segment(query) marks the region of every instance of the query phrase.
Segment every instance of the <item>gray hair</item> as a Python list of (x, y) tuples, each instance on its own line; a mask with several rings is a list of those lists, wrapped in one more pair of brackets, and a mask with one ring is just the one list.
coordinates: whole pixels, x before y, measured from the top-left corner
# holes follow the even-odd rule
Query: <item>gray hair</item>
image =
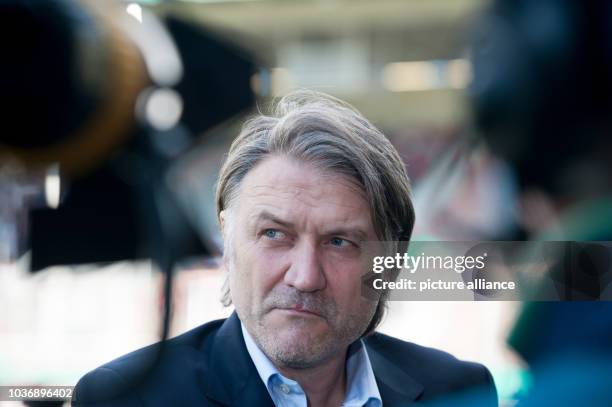
[[(220, 171), (216, 194), (217, 216), (224, 210), (231, 208), (237, 197), (241, 183), (246, 174), (268, 155), (283, 155), (314, 164), (320, 169), (352, 179), (362, 188), (370, 207), (372, 221), (379, 239), (386, 241), (409, 241), (414, 222), (414, 211), (411, 199), (410, 183), (403, 163), (397, 151), (385, 136), (355, 109), (343, 101), (319, 92), (299, 90), (285, 96), (276, 102), (271, 115), (260, 114), (246, 121), (238, 137), (233, 141), (226, 159)], [(386, 309), (387, 292), (382, 295), (374, 315), (363, 336), (372, 333), (381, 321)], [(232, 303), (227, 278), (223, 288), (222, 303), (227, 306)], [(225, 242), (225, 248), (231, 250), (232, 242)]]

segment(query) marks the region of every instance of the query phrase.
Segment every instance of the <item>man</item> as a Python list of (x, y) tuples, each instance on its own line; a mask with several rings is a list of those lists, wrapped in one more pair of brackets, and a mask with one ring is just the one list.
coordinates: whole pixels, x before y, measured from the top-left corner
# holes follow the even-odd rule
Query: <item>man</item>
[(112, 397), (108, 404), (239, 406), (382, 406), (405, 405), (480, 387), (485, 393), (485, 405), (497, 406), (495, 387), (485, 366), (460, 361), (445, 353), (411, 344), (374, 332), (383, 315), (386, 298), (370, 299), (361, 295), (361, 251), (364, 240), (408, 241), (414, 221), (409, 182), (400, 156), (381, 132), (351, 107), (338, 100), (321, 94), (301, 91), (282, 98), (272, 116), (258, 116), (247, 122), (232, 146), (220, 173), (217, 194), (217, 208), (225, 244), (224, 263), (227, 273), (223, 302), (234, 304), (236, 312), (226, 320), (211, 322), (169, 341), (151, 373), (144, 375), (138, 369), (156, 350), (155, 346), (136, 351), (89, 373), (77, 384), (76, 404)]

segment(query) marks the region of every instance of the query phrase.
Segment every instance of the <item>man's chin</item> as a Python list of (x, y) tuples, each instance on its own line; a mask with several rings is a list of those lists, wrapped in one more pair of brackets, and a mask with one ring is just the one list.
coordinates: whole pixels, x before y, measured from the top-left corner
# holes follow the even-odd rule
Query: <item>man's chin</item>
[(294, 313), (275, 310), (266, 316), (264, 325), (258, 334), (258, 341), (267, 355), (275, 362), (283, 366), (293, 368), (304, 368), (315, 365), (325, 358), (325, 344), (329, 341), (330, 331), (327, 322), (324, 318), (318, 317), (295, 315)]
[(323, 361), (329, 357), (326, 347), (321, 342), (313, 341), (313, 337), (301, 336), (296, 336), (294, 332), (288, 332), (284, 331), (277, 334), (270, 338), (263, 350), (276, 366), (283, 368), (304, 369), (319, 365)]
[(267, 333), (276, 336), (281, 336), (295, 340), (303, 339), (308, 337), (317, 338), (321, 338), (330, 334), (330, 327), (326, 319), (318, 315), (290, 310), (276, 309), (266, 315), (261, 326)]

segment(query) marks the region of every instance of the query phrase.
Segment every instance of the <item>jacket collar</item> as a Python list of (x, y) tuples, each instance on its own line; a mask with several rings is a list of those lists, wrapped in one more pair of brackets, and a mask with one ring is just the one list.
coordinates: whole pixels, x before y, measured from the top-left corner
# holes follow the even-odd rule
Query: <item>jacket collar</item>
[[(204, 342), (205, 359), (200, 376), (200, 382), (206, 396), (223, 405), (240, 407), (248, 405), (255, 405), (265, 407), (274, 407), (272, 400), (249, 355), (241, 331), (240, 321), (235, 311), (206, 342), (212, 341), (208, 347)], [(423, 386), (397, 366), (378, 350), (376, 346), (369, 346), (370, 341), (366, 340), (366, 346), (384, 406), (405, 405), (417, 399), (423, 393)]]
[(210, 346), (206, 346), (206, 359), (200, 379), (206, 396), (223, 405), (240, 407), (250, 405), (275, 407), (265, 386), (258, 374), (254, 365), (247, 351), (241, 331), (240, 322), (235, 311), (220, 327), (214, 335)]
[(382, 400), (384, 406), (395, 406), (400, 405), (404, 406), (416, 400), (422, 394), (424, 389), (423, 385), (402, 370), (374, 347), (370, 346), (367, 340), (365, 341), (368, 353)]

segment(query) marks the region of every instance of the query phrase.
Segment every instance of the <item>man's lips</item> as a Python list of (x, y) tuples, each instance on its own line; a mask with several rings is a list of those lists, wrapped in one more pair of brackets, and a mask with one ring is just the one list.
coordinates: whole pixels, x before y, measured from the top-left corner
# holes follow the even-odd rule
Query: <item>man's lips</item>
[(323, 316), (317, 312), (311, 309), (307, 308), (302, 304), (296, 304), (291, 306), (285, 307), (279, 307), (278, 309), (291, 312), (293, 313), (307, 315), (315, 316), (323, 318)]

